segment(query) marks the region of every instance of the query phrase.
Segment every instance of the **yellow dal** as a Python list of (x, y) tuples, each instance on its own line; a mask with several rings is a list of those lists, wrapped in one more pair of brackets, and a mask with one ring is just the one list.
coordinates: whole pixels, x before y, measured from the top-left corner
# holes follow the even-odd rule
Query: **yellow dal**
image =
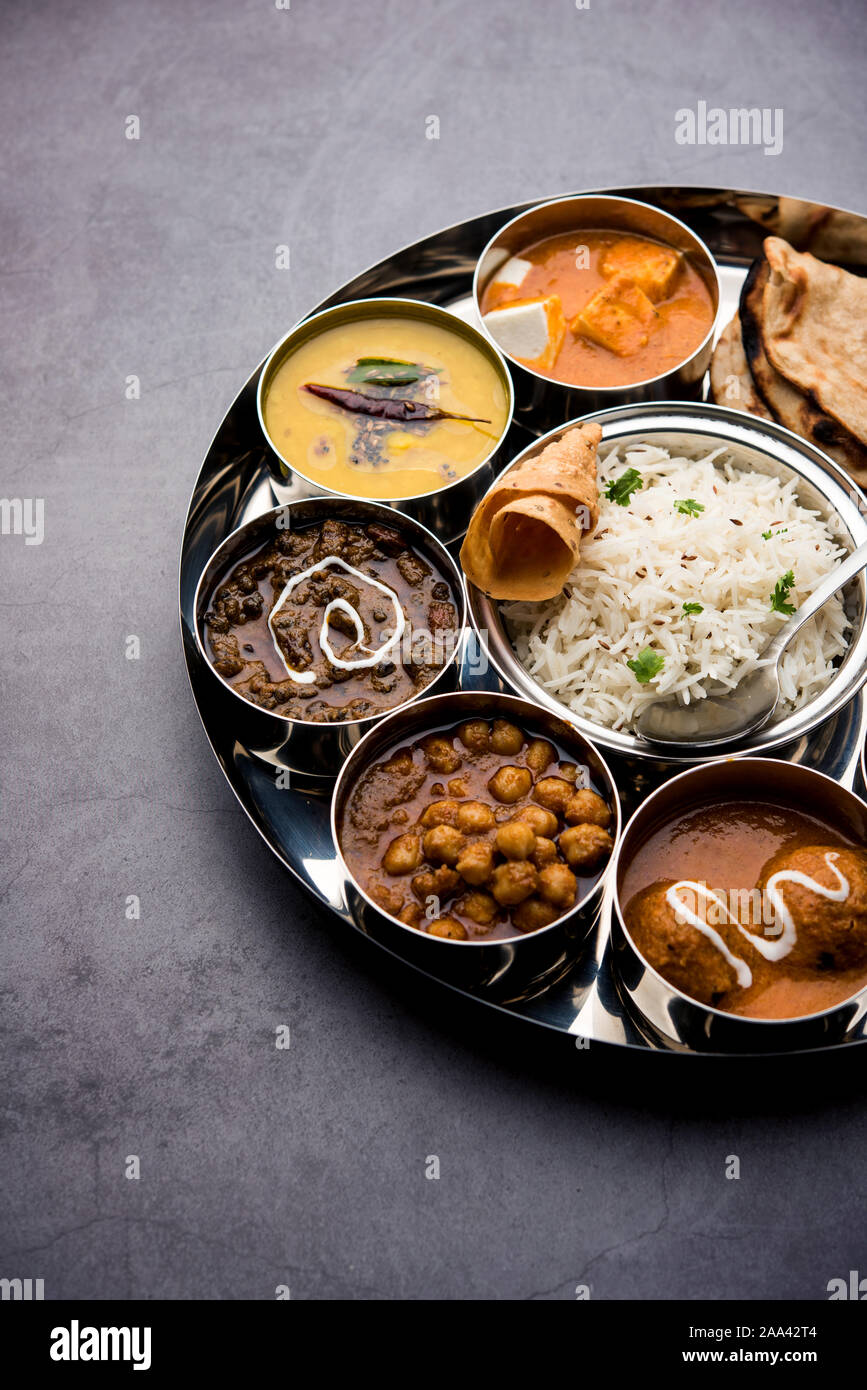
[[(271, 439), (288, 463), (312, 481), (337, 492), (370, 499), (399, 499), (438, 490), (471, 472), (492, 451), (507, 421), (507, 394), (499, 374), (486, 356), (462, 336), (420, 319), (371, 318), (337, 325), (298, 347), (277, 369), (264, 396), (264, 420)], [(488, 419), (490, 425), (444, 420), (423, 427), (389, 424), (381, 462), (374, 467), (366, 460), (351, 461), (357, 433), (365, 418), (324, 401), (300, 389), (310, 382), (377, 395), (378, 389), (368, 384), (348, 382), (346, 375), (359, 358), (377, 356), (415, 362), (439, 370), (437, 395), (422, 393), (413, 397), (448, 411)]]

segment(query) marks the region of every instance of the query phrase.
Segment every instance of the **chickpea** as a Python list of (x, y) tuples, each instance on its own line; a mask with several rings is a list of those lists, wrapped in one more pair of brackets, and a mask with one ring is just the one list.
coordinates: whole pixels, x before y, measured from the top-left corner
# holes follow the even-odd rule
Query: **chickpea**
[(573, 793), (572, 784), (560, 777), (551, 776), (540, 779), (536, 784), (533, 790), (533, 799), (556, 814), (562, 815)]
[(521, 751), (525, 741), (524, 737), (519, 728), (508, 721), (499, 719), (494, 721), (490, 739), (492, 749), (498, 754), (513, 756)]
[(499, 905), (491, 895), (485, 892), (474, 891), (467, 894), (458, 905), (462, 914), (481, 926), (490, 927), (499, 912)]
[(556, 756), (556, 752), (553, 746), (546, 740), (534, 739), (530, 743), (525, 756), (526, 765), (538, 776), (546, 770)]
[(405, 924), (414, 928), (419, 928), (424, 914), (421, 906), (417, 903), (410, 902), (404, 906), (398, 914), (399, 920)]
[(448, 774), (453, 773), (462, 765), (462, 760), (448, 737), (430, 736), (421, 741), (428, 767), (436, 772)]
[(453, 826), (440, 825), (427, 830), (424, 836), (423, 845), (425, 857), (430, 860), (443, 862), (451, 866), (455, 865), (466, 845), (466, 837)]
[(487, 785), (490, 793), (498, 801), (503, 803), (512, 804), (528, 794), (532, 785), (532, 775), (528, 769), (508, 765), (501, 768), (492, 776)]
[(530, 859), (535, 845), (536, 837), (530, 825), (525, 822), (515, 820), (511, 820), (498, 829), (495, 839), (497, 849), (509, 859), (518, 860)]
[(459, 809), (459, 805), (457, 801), (449, 799), (434, 801), (427, 807), (420, 818), (420, 822), (424, 827), (429, 828), (440, 825), (449, 825), (453, 826), (457, 824)]
[(558, 858), (557, 846), (552, 839), (545, 837), (536, 837), (535, 846), (531, 856), (535, 866), (539, 871), (547, 865), (556, 862)]
[(458, 859), (455, 866), (457, 871), (467, 883), (477, 887), (488, 882), (494, 868), (492, 848), (488, 843), (478, 841), (468, 845)]
[(529, 861), (509, 861), (495, 869), (490, 882), (491, 893), (502, 906), (515, 906), (528, 897), (535, 891), (537, 884), (537, 872)]
[(447, 785), (448, 791), (451, 797), (460, 798), (466, 798), (469, 794), (469, 788), (465, 778), (459, 777), (450, 780)]
[(467, 749), (473, 752), (480, 753), (488, 751), (490, 744), (490, 728), (485, 720), (470, 720), (460, 725), (457, 732), (460, 740)]
[(458, 921), (449, 917), (441, 917), (431, 922), (427, 930), (429, 934), (437, 937), (464, 940), (468, 939), (465, 927)]
[(494, 810), (488, 805), (480, 801), (468, 801), (458, 807), (457, 818), (457, 827), (465, 833), (477, 834), (494, 828), (495, 824)]
[(577, 889), (577, 881), (575, 876), (565, 864), (555, 863), (544, 867), (538, 874), (539, 893), (542, 898), (562, 910), (574, 905)]
[(606, 830), (594, 824), (583, 824), (566, 829), (561, 835), (559, 841), (559, 848), (571, 868), (579, 872), (593, 871), (602, 861), (608, 857), (613, 849), (614, 842)]
[(420, 866), (422, 860), (421, 845), (418, 835), (407, 833), (396, 838), (388, 846), (383, 856), (382, 867), (388, 874), (396, 876), (404, 875), (412, 872)]
[(556, 835), (559, 829), (559, 822), (556, 815), (540, 806), (536, 805), (529, 805), (518, 812), (515, 819), (528, 823), (536, 835), (551, 839)]
[(406, 824), (409, 820), (409, 813), (403, 808), (398, 808), (393, 813), (390, 819), (392, 824)]
[(420, 901), (424, 902), (432, 896), (442, 899), (452, 896), (457, 889), (460, 882), (460, 877), (456, 871), (442, 864), (436, 871), (424, 871), (412, 878), (412, 889)]
[(573, 794), (565, 809), (565, 819), (570, 825), (591, 823), (606, 828), (610, 824), (612, 817), (610, 809), (604, 799), (597, 793), (589, 789), (581, 789)]
[(516, 907), (512, 914), (512, 922), (521, 932), (532, 932), (551, 924), (558, 916), (557, 910), (549, 903), (535, 897), (530, 897)]
[(579, 768), (575, 763), (561, 762), (558, 767), (558, 775), (574, 786), (578, 783), (580, 772)]

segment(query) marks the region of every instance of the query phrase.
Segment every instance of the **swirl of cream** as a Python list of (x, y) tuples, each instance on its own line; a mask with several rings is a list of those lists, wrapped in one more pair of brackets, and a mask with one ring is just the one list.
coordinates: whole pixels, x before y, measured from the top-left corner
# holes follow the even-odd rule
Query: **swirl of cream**
[(755, 936), (741, 928), (758, 951), (768, 960), (774, 961), (782, 959), (791, 951), (797, 940), (795, 923), (786, 905), (779, 887), (781, 883), (788, 882), (801, 885), (817, 895), (834, 902), (844, 902), (849, 894), (850, 884), (836, 864), (839, 854), (832, 851), (825, 854), (824, 858), (829, 871), (837, 878), (838, 888), (830, 889), (799, 870), (782, 870), (772, 875), (766, 886), (766, 891), (776, 914), (783, 923), (783, 932), (777, 940), (769, 940)]
[(330, 616), (336, 610), (344, 612), (353, 622), (357, 638), (356, 647), (363, 651), (372, 651), (360, 645), (364, 635), (363, 623), (357, 611), (346, 599), (340, 598), (331, 601), (325, 608), (319, 636), (320, 649), (332, 665), (342, 670), (359, 670), (374, 667), (401, 640), (405, 626), (405, 617), (396, 592), (386, 585), (355, 568), (338, 556), (330, 555), (291, 578), (284, 587), (268, 618), (268, 624), (276, 650), (290, 678), (299, 684), (313, 684), (317, 676), (311, 671), (297, 671), (289, 666), (276, 638), (272, 621), (296, 587), (307, 578), (334, 565), (385, 594), (393, 604), (395, 617), (394, 633), (379, 649), (367, 657), (351, 662), (341, 659), (333, 652), (328, 635)]
[(666, 900), (673, 911), (703, 934), (735, 970), (739, 986), (746, 988), (752, 983), (752, 973), (747, 963), (733, 954), (719, 933), (681, 901), (677, 893), (687, 889), (706, 900), (715, 902), (725, 916), (765, 959), (772, 961), (783, 959), (793, 948), (797, 939), (796, 926), (778, 886), (785, 882), (796, 883), (829, 901), (844, 902), (848, 897), (850, 884), (837, 866), (838, 852), (830, 851), (824, 855), (826, 866), (837, 878), (838, 887), (829, 888), (799, 870), (781, 870), (770, 877), (765, 889), (776, 914), (783, 923), (783, 931), (778, 940), (768, 940), (749, 931), (730, 911), (723, 897), (694, 881), (679, 881), (666, 891)]
[(736, 918), (732, 916), (724, 899), (704, 884), (693, 881), (679, 881), (666, 890), (666, 901), (673, 911), (702, 933), (723, 956), (735, 972), (737, 983), (743, 988), (748, 988), (752, 983), (752, 973), (747, 963), (732, 953), (722, 936), (709, 924), (684, 904), (678, 896), (679, 891), (687, 889), (706, 900), (715, 902), (731, 923), (743, 931)]

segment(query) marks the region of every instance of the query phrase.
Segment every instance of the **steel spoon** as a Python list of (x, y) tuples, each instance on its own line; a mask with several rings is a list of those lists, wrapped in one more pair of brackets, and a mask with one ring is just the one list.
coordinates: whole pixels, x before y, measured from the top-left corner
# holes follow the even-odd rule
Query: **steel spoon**
[(784, 651), (804, 624), (842, 587), (867, 566), (867, 542), (849, 555), (813, 592), (780, 629), (763, 650), (759, 658), (761, 665), (747, 676), (731, 692), (711, 695), (685, 706), (676, 696), (665, 697), (646, 707), (636, 721), (636, 732), (648, 742), (672, 746), (688, 744), (701, 749), (733, 742), (759, 730), (771, 719), (780, 697), (779, 662)]

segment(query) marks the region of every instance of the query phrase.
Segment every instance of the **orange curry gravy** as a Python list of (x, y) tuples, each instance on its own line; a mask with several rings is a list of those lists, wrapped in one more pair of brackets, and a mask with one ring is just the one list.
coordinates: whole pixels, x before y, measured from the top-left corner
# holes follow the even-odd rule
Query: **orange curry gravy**
[[(674, 369), (698, 348), (713, 324), (715, 313), (710, 288), (687, 256), (682, 256), (668, 295), (654, 304), (658, 319), (644, 346), (624, 357), (567, 329), (563, 343), (550, 371), (537, 368), (543, 376), (581, 386), (617, 386), (650, 379)], [(609, 282), (599, 267), (606, 250), (624, 241), (663, 245), (649, 238), (626, 232), (581, 229), (542, 240), (518, 255), (533, 264), (519, 287), (490, 283), (482, 295), (482, 314), (511, 302), (559, 294), (567, 324), (583, 309), (597, 291)]]
[[(636, 895), (661, 883), (692, 880), (725, 895), (756, 887), (769, 860), (778, 854), (812, 846), (863, 851), (863, 847), (812, 816), (779, 804), (733, 800), (699, 807), (652, 830), (622, 872), (619, 895), (628, 927), (635, 929)], [(830, 1008), (867, 986), (867, 966), (848, 970), (796, 967), (785, 958), (753, 964), (753, 984), (747, 988), (735, 987), (712, 1001), (714, 1007), (745, 1017), (779, 1019), (803, 1016)], [(736, 927), (730, 934), (718, 927), (738, 952)], [(761, 936), (763, 925), (749, 923), (749, 929)]]

